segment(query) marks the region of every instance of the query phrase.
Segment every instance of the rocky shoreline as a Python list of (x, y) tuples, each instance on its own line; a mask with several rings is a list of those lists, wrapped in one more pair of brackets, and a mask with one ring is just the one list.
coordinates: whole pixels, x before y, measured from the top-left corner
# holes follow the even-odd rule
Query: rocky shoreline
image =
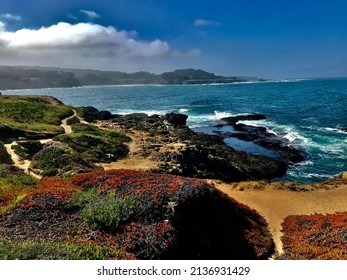
[[(145, 134), (145, 140), (139, 152), (143, 157), (148, 157), (160, 162), (159, 168), (150, 171), (154, 172), (179, 175), (183, 176), (200, 178), (219, 179), (227, 182), (248, 180), (271, 179), (278, 178), (284, 175), (289, 165), (304, 160), (303, 151), (289, 145), (287, 140), (268, 132), (265, 128), (249, 126), (238, 124), (238, 120), (233, 124), (231, 120), (219, 126), (232, 125), (237, 133), (216, 133), (212, 135), (195, 132), (186, 125), (187, 115), (171, 113), (162, 116), (156, 115), (150, 116), (143, 114), (115, 115), (109, 120), (98, 123), (106, 128), (119, 129), (125, 133), (133, 131), (140, 131)], [(278, 155), (277, 159), (237, 150), (227, 145), (224, 140), (231, 137), (252, 142), (273, 151)], [(252, 115), (247, 118), (254, 118)]]

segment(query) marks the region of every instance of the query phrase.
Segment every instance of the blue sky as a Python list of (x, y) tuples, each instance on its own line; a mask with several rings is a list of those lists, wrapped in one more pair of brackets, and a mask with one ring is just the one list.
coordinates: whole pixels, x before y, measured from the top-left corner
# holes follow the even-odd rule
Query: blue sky
[(252, 76), (268, 78), (331, 77), (347, 77), (347, 0), (294, 0), (290, 1), (278, 0), (216, 0), (212, 1), (200, 0), (102, 0), (96, 1), (74, 0), (32, 0), (28, 1), (16, 0), (0, 0), (0, 65), (34, 65), (102, 69), (132, 72), (143, 70), (157, 73), (182, 68), (198, 68), (218, 74)]

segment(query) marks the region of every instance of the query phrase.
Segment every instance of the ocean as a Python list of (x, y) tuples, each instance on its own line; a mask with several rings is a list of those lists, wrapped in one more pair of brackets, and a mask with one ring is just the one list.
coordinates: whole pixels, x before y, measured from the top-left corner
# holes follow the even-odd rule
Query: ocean
[[(66, 104), (77, 106), (93, 106), (100, 110), (107, 110), (119, 114), (127, 114), (137, 112), (143, 112), (149, 114), (163, 114), (169, 112), (177, 112), (189, 115), (188, 124), (193, 130), (206, 132), (211, 131), (211, 127), (219, 123), (222, 117), (257, 113), (266, 115), (268, 120), (260, 121), (248, 121), (243, 123), (259, 126), (263, 126), (271, 131), (288, 139), (292, 145), (302, 147), (307, 153), (307, 161), (291, 166), (281, 181), (296, 181), (304, 183), (318, 182), (333, 177), (342, 172), (347, 170), (347, 133), (341, 130), (347, 127), (347, 79), (313, 79), (311, 80), (285, 80), (266, 82), (228, 84), (163, 86), (153, 85), (119, 86), (95, 86), (71, 88), (16, 90), (3, 91), (4, 94), (47, 95), (54, 96)], [(228, 144), (238, 149), (270, 156), (269, 151), (242, 141), (229, 139)]]

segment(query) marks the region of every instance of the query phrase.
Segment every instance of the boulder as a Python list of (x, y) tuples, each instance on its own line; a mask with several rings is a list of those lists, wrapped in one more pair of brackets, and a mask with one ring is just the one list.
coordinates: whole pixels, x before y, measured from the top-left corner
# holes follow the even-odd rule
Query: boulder
[(113, 116), (109, 111), (103, 110), (101, 111), (99, 111), (98, 119), (101, 120), (109, 120), (113, 118)]
[(113, 115), (108, 111), (104, 110), (100, 111), (94, 107), (90, 106), (86, 106), (88, 107), (81, 107), (82, 111), (81, 117), (85, 119), (88, 122), (93, 122), (97, 120), (109, 120), (113, 118)]
[(4, 145), (1, 141), (0, 143), (0, 164), (4, 163), (9, 164), (13, 163), (12, 162), (11, 156), (8, 154)]
[(171, 112), (173, 113), (168, 113), (164, 115), (163, 119), (166, 120), (176, 128), (176, 127), (185, 126), (188, 116), (184, 114), (179, 114), (175, 113)]

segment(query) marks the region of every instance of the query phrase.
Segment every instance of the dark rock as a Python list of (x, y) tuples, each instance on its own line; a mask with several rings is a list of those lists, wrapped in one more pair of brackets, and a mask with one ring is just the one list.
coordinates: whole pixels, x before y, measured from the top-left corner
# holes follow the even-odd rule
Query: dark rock
[(10, 155), (8, 154), (4, 145), (1, 141), (0, 144), (0, 164), (4, 163), (9, 164), (13, 163)]
[(113, 118), (114, 116), (108, 111), (104, 110), (100, 111), (94, 107), (90, 106), (86, 106), (88, 107), (81, 107), (82, 111), (81, 117), (85, 119), (88, 122), (93, 122), (97, 120), (109, 120)]
[(346, 132), (347, 132), (347, 128), (342, 128), (341, 131)]
[(186, 125), (186, 121), (188, 117), (188, 116), (184, 114), (179, 114), (175, 113), (171, 112), (173, 113), (168, 113), (163, 117), (165, 121), (166, 120), (176, 128), (177, 127), (184, 126)]
[[(181, 125), (168, 127), (164, 121), (167, 121), (167, 116), (162, 117), (156, 116), (149, 117), (145, 114), (130, 114), (112, 121), (119, 126), (144, 131), (149, 131), (148, 136), (151, 137), (145, 141), (152, 144), (145, 143), (140, 154), (145, 157), (151, 157), (164, 163), (157, 169), (152, 172), (173, 174), (198, 178), (209, 178), (221, 179), (225, 181), (235, 181), (261, 179), (271, 179), (285, 175), (287, 167), (283, 161), (237, 151), (227, 146), (223, 141), (223, 137), (216, 135), (208, 135), (194, 132), (186, 126), (182, 125), (186, 121), (186, 116), (180, 117)], [(171, 144), (180, 143), (180, 148), (175, 153), (172, 148), (165, 149), (165, 144)], [(159, 150), (154, 148), (153, 143), (159, 143), (164, 146)], [(177, 114), (168, 114), (175, 120)]]
[(240, 121), (246, 121), (248, 120), (253, 121), (258, 120), (262, 120), (266, 119), (266, 116), (261, 114), (253, 114), (251, 115), (243, 115), (231, 117), (228, 117), (222, 118), (222, 120), (231, 125), (235, 125)]
[(20, 158), (25, 159), (31, 160), (33, 156), (37, 153), (42, 150), (43, 146), (40, 142), (41, 141), (33, 140), (28, 140), (24, 141), (17, 141), (16, 144), (11, 147)]
[(81, 117), (85, 119), (88, 122), (92, 122), (96, 120), (98, 120), (99, 114), (99, 109), (98, 111), (95, 107), (89, 106), (85, 107), (81, 107), (82, 111)]
[(43, 132), (39, 133), (13, 128), (9, 126), (0, 124), (0, 141), (4, 142), (5, 143), (10, 143), (20, 138), (25, 139), (35, 140), (42, 139), (47, 139), (52, 138), (60, 134), (59, 132), (55, 133), (45, 133)]
[(98, 120), (109, 120), (113, 118), (113, 116), (109, 111), (103, 110), (99, 112)]
[(288, 140), (284, 138), (269, 132), (267, 130), (265, 127), (258, 127), (241, 124), (238, 124), (233, 126), (234, 129), (243, 133), (233, 133), (228, 135), (245, 141), (250, 141), (260, 146), (270, 150), (277, 154), (285, 161), (289, 164), (297, 163), (303, 161), (306, 157), (305, 153), (301, 148), (292, 146)]
[(287, 166), (284, 162), (262, 156), (254, 155), (243, 152), (236, 151), (225, 145), (221, 138), (205, 135), (193, 136), (190, 141), (190, 145), (183, 149), (177, 154), (171, 153), (167, 153), (161, 156), (170, 158), (176, 168), (172, 168), (172, 166), (162, 166), (161, 172), (199, 178), (214, 178), (229, 182), (248, 180), (267, 179), (271, 179), (283, 176), (287, 170)]

